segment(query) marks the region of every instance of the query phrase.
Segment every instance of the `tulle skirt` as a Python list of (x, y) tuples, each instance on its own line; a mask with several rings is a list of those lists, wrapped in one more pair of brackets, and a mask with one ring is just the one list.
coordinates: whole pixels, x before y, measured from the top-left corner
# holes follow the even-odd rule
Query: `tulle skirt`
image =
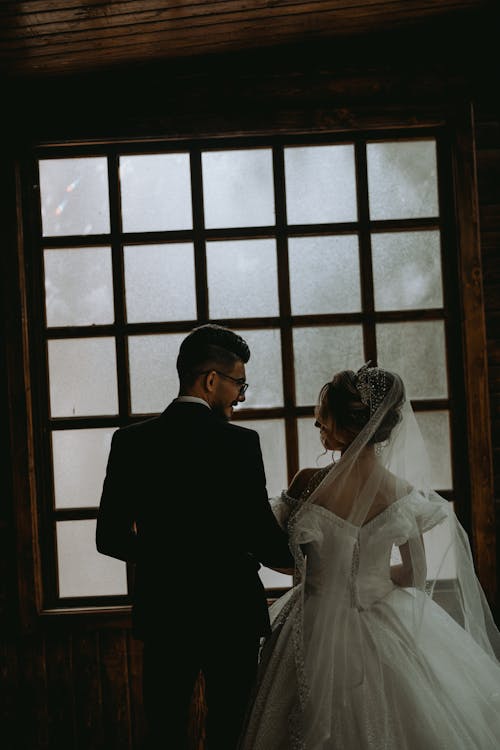
[[(500, 667), (444, 609), (430, 599), (426, 601), (416, 639), (414, 597), (426, 597), (423, 593), (396, 589), (383, 599), (357, 614), (358, 628), (345, 628), (343, 643), (323, 644), (317, 663), (323, 684), (316, 686), (314, 669), (308, 676), (312, 696), (300, 710), (301, 666), (297, 650), (294, 591), (289, 592), (271, 607), (273, 632), (263, 649), (257, 686), (240, 744), (241, 750), (453, 750), (498, 750), (500, 746)], [(305, 618), (315, 622), (315, 601), (313, 597), (304, 604)]]

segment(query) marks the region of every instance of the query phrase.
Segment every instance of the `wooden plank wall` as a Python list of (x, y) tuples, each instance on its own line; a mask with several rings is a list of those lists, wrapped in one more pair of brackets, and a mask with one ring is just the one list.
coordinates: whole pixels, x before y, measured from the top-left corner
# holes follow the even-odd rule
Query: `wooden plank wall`
[[(131, 637), (129, 630), (108, 629), (101, 631), (40, 633), (29, 636), (2, 636), (0, 647), (0, 718), (2, 729), (2, 750), (140, 750), (144, 745), (145, 727), (141, 696), (142, 667), (141, 660), (141, 644)], [(201, 687), (199, 682), (194, 693), (190, 732), (192, 750), (203, 750), (205, 712)], [(165, 702), (170, 688), (167, 674), (165, 685)]]
[[(8, 448), (6, 383), (4, 377), (4, 362), (0, 360), (1, 411), (1, 437), (6, 448), (1, 458), (0, 533), (0, 722), (3, 750), (139, 750), (144, 737), (144, 719), (141, 702), (141, 644), (133, 639), (128, 628), (67, 626), (48, 629), (29, 634), (21, 634), (16, 619), (16, 582), (18, 561), (15, 556), (12, 491), (9, 481), (11, 459)], [(491, 105), (498, 92), (492, 89), (490, 96), (476, 111), (477, 157), (485, 297), (488, 332), (492, 428), (495, 455), (496, 499), (500, 502), (500, 164), (500, 115)], [(197, 702), (193, 725), (193, 750), (202, 750), (203, 744), (197, 721), (203, 707)], [(8, 317), (4, 311), (2, 326)]]
[(282, 0), (170, 0), (129, 0), (109, 2), (83, 2), (79, 0), (20, 0), (0, 3), (0, 71), (36, 74), (50, 74), (94, 69), (122, 62), (137, 63), (164, 58), (224, 52), (329, 37), (334, 33), (337, 37), (401, 27), (427, 19), (444, 17), (449, 26), (487, 5), (488, 0), (441, 0), (435, 3), (424, 0), (358, 0), (355, 4), (350, 0)]
[[(482, 257), (483, 282), (487, 336), (488, 362), (490, 393), (490, 403), (497, 530), (497, 539), (500, 539), (500, 107), (496, 101), (480, 101), (476, 106), (476, 147)], [(497, 570), (500, 571), (500, 552), (497, 557)]]

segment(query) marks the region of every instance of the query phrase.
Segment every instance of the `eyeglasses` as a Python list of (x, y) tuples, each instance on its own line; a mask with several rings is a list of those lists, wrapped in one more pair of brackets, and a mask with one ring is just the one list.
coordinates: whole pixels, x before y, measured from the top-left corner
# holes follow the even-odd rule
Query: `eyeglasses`
[(213, 371), (217, 373), (220, 376), (230, 380), (239, 386), (239, 394), (244, 395), (249, 385), (243, 378), (235, 378), (227, 374), (217, 370), (205, 370), (207, 371), (202, 371), (197, 374), (207, 374)]

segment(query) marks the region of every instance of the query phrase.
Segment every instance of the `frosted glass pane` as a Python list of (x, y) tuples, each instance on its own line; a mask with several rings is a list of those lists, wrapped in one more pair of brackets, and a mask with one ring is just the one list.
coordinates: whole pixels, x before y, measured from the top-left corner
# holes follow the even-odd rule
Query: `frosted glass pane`
[(207, 266), (209, 297), (209, 310), (211, 318), (277, 316), (279, 312), (276, 251), (275, 240), (268, 239), (254, 240), (207, 242)]
[(405, 141), (403, 142), (377, 143), (367, 144), (367, 160), (370, 215), (371, 219), (394, 219), (438, 216), (438, 203), (436, 150), (434, 141)]
[(407, 397), (411, 399), (422, 398), (444, 398), (448, 395), (444, 323), (440, 321), (424, 321), (420, 322), (394, 323), (377, 324), (376, 331), (379, 366), (397, 372), (402, 378), (405, 384)]
[(118, 413), (118, 405), (115, 342), (113, 338), (98, 338), (53, 340), (48, 342), (51, 417), (98, 415), (113, 415)]
[(196, 296), (195, 285), (194, 252), (192, 243), (173, 243), (175, 244), (126, 246), (124, 250), (125, 278), (127, 317), (128, 323), (143, 322), (189, 320), (196, 319)]
[[(451, 537), (450, 526), (447, 519), (424, 534), (424, 543), (426, 555), (427, 567), (427, 580), (443, 580), (456, 578), (457, 573), (453, 545), (450, 547)], [(446, 550), (448, 551), (443, 562), (443, 556)]]
[(108, 233), (110, 230), (107, 161), (106, 157), (93, 157), (91, 158), (49, 159), (39, 161), (40, 181), (41, 209), (43, 236), (86, 235)]
[[(250, 421), (246, 420), (239, 423), (243, 426), (257, 431), (260, 437), (267, 482), (268, 496), (272, 497), (280, 495), (282, 489), (288, 487), (287, 473), (285, 427), (284, 420), (260, 420)], [(263, 585), (267, 588), (288, 587), (292, 585), (292, 577), (281, 574), (262, 565), (259, 572)]]
[(266, 589), (277, 588), (290, 588), (293, 584), (293, 580), (292, 576), (284, 575), (278, 572), (263, 566), (259, 570), (259, 575), (263, 584)]
[(299, 315), (346, 312), (357, 312), (361, 310), (359, 259), (357, 236), (289, 238), (290, 289), (292, 314)]
[(59, 593), (62, 598), (66, 597), (116, 595), (127, 595), (126, 563), (98, 553), (95, 544), (95, 536), (96, 520), (92, 520), (64, 521), (56, 523), (57, 550), (59, 581)]
[[(299, 468), (314, 467), (320, 468), (332, 463), (332, 451), (325, 453), (321, 443), (319, 430), (314, 425), (314, 417), (297, 418), (299, 458)], [(340, 457), (336, 455), (336, 460)]]
[(110, 248), (102, 247), (61, 249), (45, 249), (44, 254), (46, 313), (48, 326), (71, 326), (113, 323), (114, 317), (112, 269)]
[(295, 367), (296, 399), (297, 405), (315, 405), (321, 387), (330, 380), (335, 373), (341, 370), (350, 369), (356, 370), (364, 363), (362, 327), (354, 325), (332, 327), (296, 328), (293, 332), (293, 342)]
[(237, 423), (241, 426), (256, 430), (259, 434), (267, 482), (268, 497), (272, 497), (280, 495), (281, 491), (288, 486), (287, 475), (286, 443), (285, 434), (285, 424), (283, 419), (274, 419), (272, 420), (245, 420)]
[(275, 216), (272, 155), (271, 149), (252, 149), (248, 150), (214, 151), (202, 153), (203, 187), (205, 218), (206, 228), (254, 226), (262, 226), (275, 224)]
[(54, 476), (55, 508), (95, 507), (99, 505), (109, 452), (112, 438), (115, 428), (98, 428), (92, 429), (53, 431), (52, 436), (53, 468)]
[(281, 352), (281, 342), (279, 329), (271, 330), (241, 330), (237, 331), (246, 341), (250, 348), (251, 356), (249, 362), (245, 365), (246, 377), (249, 387), (245, 395), (244, 408), (263, 408), (280, 406), (284, 404)]
[(141, 414), (158, 413), (164, 410), (171, 400), (178, 395), (179, 385), (176, 364), (177, 357), (180, 345), (186, 334), (176, 334), (131, 336), (128, 340), (130, 375), (131, 405), (132, 413)]
[(432, 412), (416, 412), (415, 415), (424, 439), (431, 467), (431, 475), (432, 487), (437, 490), (447, 490), (452, 489), (452, 473), (450, 427), (448, 411), (434, 411)]
[(421, 231), (374, 234), (372, 238), (373, 273), (375, 297), (375, 309), (380, 310), (393, 310), (438, 308), (443, 306), (440, 243), (439, 231)]
[(285, 167), (287, 216), (289, 224), (323, 223), (355, 221), (357, 217), (356, 188), (354, 154), (354, 145), (337, 145), (333, 146), (293, 147), (285, 149)]
[(170, 153), (127, 156), (120, 156), (120, 179), (123, 232), (133, 232), (192, 229), (192, 219), (190, 158), (188, 153)]

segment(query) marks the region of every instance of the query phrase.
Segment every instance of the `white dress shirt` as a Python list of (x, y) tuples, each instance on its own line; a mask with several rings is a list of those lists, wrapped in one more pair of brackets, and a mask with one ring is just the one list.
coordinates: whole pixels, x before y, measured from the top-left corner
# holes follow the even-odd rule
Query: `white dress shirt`
[(205, 406), (210, 409), (211, 408), (207, 401), (199, 397), (184, 395), (185, 396), (180, 396), (174, 399), (175, 402), (182, 402), (199, 403)]

